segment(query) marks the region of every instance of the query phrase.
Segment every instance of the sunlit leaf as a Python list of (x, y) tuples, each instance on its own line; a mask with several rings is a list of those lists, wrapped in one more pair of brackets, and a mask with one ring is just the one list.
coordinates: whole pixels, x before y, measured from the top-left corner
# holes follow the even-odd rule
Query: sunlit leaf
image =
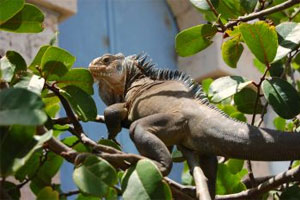
[(284, 57), (298, 46), (300, 42), (300, 36), (299, 38), (300, 32), (300, 25), (299, 23), (291, 22), (284, 22), (275, 27), (278, 35), (278, 40), (279, 46), (277, 50), (276, 56), (274, 60), (275, 61), (279, 60)]
[(146, 159), (138, 161), (138, 163), (127, 170), (123, 177), (121, 185), (122, 185), (122, 192), (123, 192), (122, 196), (124, 200), (131, 200), (150, 199), (148, 200), (155, 199), (164, 199), (168, 200), (171, 199), (171, 193), (168, 185), (165, 184), (162, 180), (162, 176), (157, 167), (154, 163)]
[(178, 54), (179, 55), (184, 57), (193, 55), (194, 54), (199, 52), (209, 46), (209, 45), (213, 42), (209, 40), (215, 35), (217, 31), (217, 27), (207, 24), (202, 24), (184, 30), (177, 34), (176, 39), (176, 50)]
[(243, 77), (237, 76), (227, 76), (215, 80), (210, 86), (209, 91), (209, 97), (212, 99), (210, 100), (217, 103), (233, 95), (238, 92), (242, 89), (252, 83), (250, 81)]
[(117, 175), (115, 169), (106, 161), (100, 158), (91, 154), (84, 159), (83, 162), (77, 165), (73, 173), (73, 179), (75, 183), (79, 188), (83, 192), (94, 196), (103, 197), (107, 194), (111, 186), (115, 185), (117, 182)]
[(37, 33), (43, 31), (44, 27), (43, 28), (44, 15), (40, 9), (35, 6), (31, 4), (25, 3), (24, 6), (21, 11), (20, 11), (6, 22), (0, 25), (0, 30), (11, 31), (11, 32), (22, 33)]
[(23, 10), (22, 9), (24, 5), (24, 0), (0, 0), (0, 25), (11, 18), (21, 10)]
[(260, 62), (267, 64), (269, 64), (274, 60), (276, 53), (278, 45), (277, 36), (275, 29), (275, 27), (270, 25), (263, 21), (260, 21), (253, 24), (249, 24), (245, 23), (239, 25), (239, 29), (242, 35), (243, 39), (249, 48), (250, 50)]
[(239, 37), (234, 37), (236, 38), (232, 38), (226, 41), (222, 44), (222, 55), (224, 62), (228, 65), (233, 68), (235, 68), (237, 67), (237, 63), (242, 53), (244, 48), (240, 42)]
[(80, 88), (88, 94), (91, 95), (93, 94), (93, 85), (94, 81), (92, 76), (88, 69), (82, 68), (75, 68), (73, 69), (72, 69), (63, 76), (56, 79), (57, 85), (61, 88), (65, 87), (69, 85), (78, 86), (76, 87)]
[[(46, 47), (45, 47), (41, 50), (40, 54), (42, 54), (45, 49), (45, 51), (41, 60), (41, 67), (43, 75), (46, 80), (56, 80), (65, 75), (73, 65), (76, 59), (76, 58), (67, 51), (63, 49), (56, 47), (52, 46), (48, 48)], [(39, 57), (38, 56), (36, 63), (38, 63), (39, 59)]]
[(56, 191), (51, 188), (53, 187), (48, 186), (44, 188), (38, 193), (38, 194), (36, 199), (39, 200), (59, 200), (59, 193)]

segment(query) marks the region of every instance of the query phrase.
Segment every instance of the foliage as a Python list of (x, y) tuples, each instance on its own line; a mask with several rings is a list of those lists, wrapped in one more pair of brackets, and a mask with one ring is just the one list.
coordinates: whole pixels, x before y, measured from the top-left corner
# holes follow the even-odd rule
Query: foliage
[[(93, 79), (89, 71), (83, 68), (71, 69), (76, 58), (67, 51), (53, 45), (54, 41), (41, 47), (29, 66), (18, 52), (8, 50), (0, 61), (0, 174), (2, 178), (0, 188), (0, 198), (20, 199), (20, 188), (29, 182), (31, 189), (38, 199), (63, 199), (74, 193), (62, 192), (59, 185), (53, 184), (52, 179), (59, 170), (63, 161), (62, 156), (75, 164), (73, 179), (79, 189), (73, 194), (78, 194), (77, 199), (118, 199), (119, 195), (126, 199), (173, 199), (170, 187), (152, 161), (143, 159), (130, 166), (126, 163), (127, 169), (116, 168), (114, 163), (107, 154), (96, 154), (96, 149), (89, 145), (87, 140), (83, 140), (77, 133), (81, 131), (79, 121), (96, 121), (97, 111), (93, 98)], [(235, 69), (245, 48), (249, 48), (255, 58), (253, 65), (259, 69), (262, 74), (258, 83), (240, 76), (228, 76), (215, 79), (207, 79), (202, 81), (203, 88), (212, 103), (216, 103), (218, 107), (231, 117), (246, 122), (246, 114), (252, 114), (254, 124), (256, 115), (260, 114), (262, 119), (269, 105), (279, 115), (274, 120), (275, 129), (300, 132), (298, 116), (300, 112), (300, 81), (294, 78), (300, 70), (300, 60), (299, 47), (300, 43), (299, 4), (294, 6), (261, 16), (257, 22), (239, 21), (239, 16), (247, 16), (281, 3), (283, 1), (233, 0), (224, 1), (216, 0), (190, 0), (191, 4), (202, 14), (208, 23), (191, 27), (179, 33), (176, 38), (176, 50), (179, 56), (191, 56), (205, 49), (214, 42), (214, 37), (221, 35), (225, 38), (222, 45), (221, 53), (226, 65)], [(0, 30), (16, 33), (37, 33), (43, 31), (44, 14), (36, 7), (21, 0), (0, 0)], [(239, 192), (247, 189), (242, 179), (248, 171), (243, 167), (244, 161), (231, 159), (218, 165), (216, 194), (227, 194)], [(67, 130), (75, 135), (61, 140), (64, 147), (71, 149), (70, 155), (58, 154), (48, 146), (61, 132)], [(299, 185), (293, 183), (277, 192), (280, 198), (290, 199), (294, 196), (299, 196)], [(109, 152), (122, 152), (118, 144), (110, 140), (101, 140), (95, 144), (102, 148), (107, 147)], [(182, 178), (184, 184), (193, 185), (194, 181), (185, 162)], [(62, 123), (55, 119), (61, 104), (66, 110), (69, 121)], [(183, 162), (181, 151), (175, 150), (172, 155), (175, 162)], [(14, 176), (18, 184), (7, 181), (9, 176)], [(233, 23), (230, 19), (236, 19), (237, 23)], [(75, 159), (71, 156), (76, 152)]]

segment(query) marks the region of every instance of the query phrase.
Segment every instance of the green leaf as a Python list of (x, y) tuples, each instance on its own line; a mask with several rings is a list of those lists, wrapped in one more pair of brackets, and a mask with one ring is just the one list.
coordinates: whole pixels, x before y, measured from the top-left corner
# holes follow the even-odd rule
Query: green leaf
[(47, 159), (40, 167), (36, 176), (33, 177), (31, 183), (30, 182), (30, 187), (32, 191), (35, 194), (39, 194), (39, 193), (44, 187), (53, 185), (51, 183), (52, 178), (57, 174), (63, 162), (63, 158), (60, 156), (52, 152), (48, 152), (46, 157)]
[(6, 199), (10, 200), (11, 199), (20, 199), (21, 193), (20, 195), (20, 190), (15, 183), (10, 182), (6, 181), (2, 183), (1, 182), (1, 186), (0, 195), (1, 199), (5, 200)]
[(217, 31), (217, 27), (207, 24), (202, 24), (184, 30), (177, 34), (176, 39), (176, 50), (178, 54), (179, 55), (184, 57), (193, 55), (194, 54), (201, 51), (202, 50), (209, 46), (209, 45), (213, 42), (209, 40), (215, 35)]
[(100, 144), (112, 147), (120, 151), (122, 151), (122, 150), (119, 144), (115, 143), (113, 140), (107, 139), (100, 139), (102, 140), (98, 141), (98, 144)]
[(35, 33), (42, 32), (44, 28), (43, 29), (44, 14), (35, 6), (31, 4), (25, 3), (23, 9), (7, 21), (4, 23), (0, 25), (0, 30), (11, 31), (11, 32), (22, 33)]
[(42, 149), (39, 149), (35, 151), (21, 168), (17, 170), (16, 175), (15, 173), (15, 178), (21, 182), (26, 178), (26, 176), (30, 178), (35, 174), (35, 172), (38, 168), (40, 164), (40, 160), (43, 152), (42, 153)]
[(35, 75), (29, 74), (25, 75), (27, 76), (22, 76), (18, 82), (13, 86), (16, 88), (23, 88), (35, 93), (39, 95), (41, 95), (41, 92), (44, 86), (45, 80), (41, 77)]
[(243, 113), (239, 112), (235, 112), (231, 114), (230, 117), (234, 119), (236, 119), (243, 122), (247, 122), (247, 119)]
[(100, 200), (98, 199), (100, 198), (96, 197), (93, 196), (80, 193), (77, 197), (76, 200)]
[[(41, 62), (41, 68), (43, 75), (46, 80), (57, 80), (61, 77), (65, 75), (73, 65), (76, 59), (76, 58), (67, 51), (63, 49), (56, 47), (52, 46), (50, 47), (45, 47), (39, 51), (40, 55), (41, 55), (45, 49), (45, 51), (42, 57)], [(39, 59), (40, 58), (37, 58), (36, 63), (38, 63)]]
[[(239, 92), (234, 95), (234, 100), (236, 107), (237, 105), (237, 110), (246, 114), (253, 114), (254, 112), (254, 108), (256, 103), (257, 93), (252, 89), (248, 88), (244, 88)], [(255, 113), (262, 113), (263, 109), (263, 107), (260, 99), (258, 99), (257, 110), (256, 108)]]
[(286, 120), (280, 117), (276, 117), (275, 119), (274, 117), (273, 123), (276, 129), (282, 131), (286, 130), (285, 129), (286, 124)]
[(3, 128), (5, 127), (0, 128), (1, 132), (0, 137), (0, 175), (5, 176), (10, 175), (14, 173), (23, 166), (37, 148), (40, 148), (45, 141), (49, 140), (52, 135), (52, 130), (40, 136), (35, 135), (35, 127), (31, 126), (23, 126), (15, 125), (8, 128)]
[(212, 78), (208, 78), (203, 80), (202, 81), (201, 83), (203, 91), (207, 94), (208, 94), (209, 88), (211, 84), (213, 81), (213, 79)]
[(27, 66), (25, 61), (20, 54), (14, 51), (7, 51), (5, 56), (0, 60), (0, 70), (2, 75), (1, 77), (4, 81), (9, 82), (11, 81), (15, 73), (24, 70), (26, 70)]
[(247, 13), (249, 13), (253, 12), (254, 9), (256, 5), (258, 0), (240, 0), (241, 6), (245, 9)]
[(227, 65), (228, 65), (233, 68), (235, 68), (237, 67), (237, 63), (242, 53), (244, 48), (240, 41), (239, 37), (234, 37), (236, 38), (232, 38), (226, 41), (222, 44), (222, 53), (223, 59)]
[(275, 27), (269, 25), (265, 22), (264, 21), (260, 21), (253, 24), (249, 24), (245, 23), (239, 25), (239, 29), (242, 35), (243, 39), (249, 48), (250, 50), (260, 62), (267, 64), (269, 64), (274, 60), (276, 53), (278, 45), (277, 36), (275, 29)]
[(123, 179), (121, 184), (123, 193), (122, 196), (124, 200), (156, 199), (167, 199), (165, 200), (171, 199), (170, 189), (162, 182), (162, 176), (157, 167), (153, 162), (147, 159), (142, 159), (134, 166), (128, 169), (124, 175)]
[(41, 46), (35, 57), (32, 62), (28, 67), (34, 74), (39, 75), (40, 75), (38, 70), (35, 68), (39, 68), (41, 66), (41, 62), (44, 55), (46, 51), (50, 46), (51, 45), (44, 45), (46, 46)]
[(82, 121), (91, 121), (95, 119), (97, 115), (97, 110), (96, 105), (92, 97), (79, 88), (75, 86), (68, 86), (63, 89), (65, 90), (61, 91), (61, 93), (68, 101), (71, 104), (72, 108)]
[(243, 169), (244, 161), (245, 160), (233, 159), (229, 159), (226, 163), (227, 166), (229, 170), (232, 174), (236, 174), (242, 170)]
[(0, 91), (0, 125), (10, 125), (14, 124), (27, 125), (41, 125), (47, 120), (47, 116), (43, 110), (44, 105), (40, 97), (36, 94), (25, 89), (21, 88), (11, 88)]
[(291, 22), (284, 22), (275, 27), (278, 35), (278, 40), (279, 46), (277, 50), (276, 56), (274, 60), (275, 61), (279, 60), (284, 57), (293, 50), (300, 44), (300, 36), (299, 38), (300, 32), (300, 25), (299, 23)]
[(181, 181), (183, 185), (195, 185), (195, 183), (193, 177), (190, 173), (190, 170), (188, 165), (186, 161), (182, 164), (184, 164), (183, 166), (183, 170), (181, 176)]
[(258, 59), (254, 58), (253, 60), (253, 64), (258, 70), (261, 74), (265, 74), (264, 73), (266, 69), (266, 65), (260, 62)]
[(59, 200), (59, 193), (56, 191), (51, 188), (53, 187), (48, 186), (46, 187), (45, 187), (39, 192), (37, 196), (37, 200)]
[(12, 1), (10, 0), (0, 0), (0, 25), (2, 24), (11, 18), (23, 8), (24, 4), (24, 0), (16, 0)]
[(61, 88), (71, 85), (76, 86), (79, 88), (80, 88), (88, 94), (91, 95), (94, 93), (93, 89), (93, 85), (94, 81), (92, 76), (88, 69), (82, 68), (74, 68), (76, 69), (72, 69), (63, 76), (56, 79), (57, 85)]
[(300, 111), (300, 98), (295, 88), (286, 81), (279, 78), (274, 78), (270, 80), (264, 80), (262, 84), (262, 89), (265, 97), (276, 113), (281, 117), (285, 119), (290, 119), (296, 116)]
[(180, 152), (177, 148), (173, 150), (171, 155), (172, 157), (173, 162), (181, 162), (185, 161), (185, 159), (181, 151)]
[(300, 199), (300, 189), (298, 185), (296, 184), (292, 186), (287, 188), (281, 193), (280, 198), (280, 199), (285, 200), (295, 200)]
[(42, 99), (43, 103), (44, 101), (45, 107), (44, 109), (47, 114), (48, 115), (53, 118), (54, 117), (55, 117), (58, 112), (60, 108), (60, 101), (58, 97), (56, 96), (45, 96), (47, 97), (43, 97)]
[(282, 60), (278, 60), (280, 61), (273, 62), (271, 65), (271, 67), (269, 71), (269, 72), (272, 78), (273, 77), (281, 77), (284, 72), (284, 66)]
[(217, 103), (233, 95), (238, 92), (245, 87), (251, 84), (251, 81), (250, 81), (243, 77), (239, 76), (227, 76), (215, 80), (210, 86), (209, 90), (209, 94), (208, 94), (212, 101)]
[(217, 177), (216, 186), (216, 194), (222, 195), (236, 193), (240, 192), (246, 189), (246, 187), (241, 181), (242, 177), (246, 174), (247, 174), (247, 170), (244, 169), (239, 172), (233, 175), (227, 165), (223, 164), (219, 164), (218, 167)]
[(105, 197), (111, 187), (117, 183), (117, 175), (115, 169), (106, 161), (99, 157), (95, 156), (91, 154), (85, 158), (81, 164), (77, 165), (73, 173), (73, 179), (75, 183), (81, 191), (90, 195), (101, 197)]
[(76, 136), (70, 136), (65, 138), (61, 141), (68, 146), (72, 147), (72, 148), (78, 152), (91, 152), (91, 150), (89, 150), (86, 146), (82, 144)]
[[(209, 5), (208, 4), (206, 0), (190, 0), (190, 1), (194, 7), (195, 6), (197, 9), (202, 10), (209, 11), (211, 10)], [(218, 6), (218, 0), (211, 0), (211, 2), (215, 8), (216, 7)]]

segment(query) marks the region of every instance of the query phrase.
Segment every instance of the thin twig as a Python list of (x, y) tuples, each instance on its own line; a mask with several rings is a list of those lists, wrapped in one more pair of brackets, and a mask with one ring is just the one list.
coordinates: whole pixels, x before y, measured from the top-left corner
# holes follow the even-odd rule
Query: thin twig
[(226, 30), (226, 28), (222, 22), (220, 18), (220, 15), (215, 8), (210, 0), (206, 0), (207, 3), (214, 14), (217, 18), (217, 21), (220, 26), (222, 30), (222, 32), (225, 32)]
[(252, 13), (251, 14), (239, 17), (237, 20), (228, 22), (225, 26), (226, 29), (232, 28), (232, 27), (237, 25), (240, 22), (245, 22), (271, 14), (288, 8), (293, 6), (294, 5), (300, 3), (300, 0), (288, 0), (282, 3), (272, 7), (258, 12)]
[(289, 16), (289, 21), (291, 21), (299, 14), (300, 10), (300, 8), (298, 8), (295, 12), (290, 15), (292, 16)]
[(75, 191), (71, 191), (64, 193), (60, 193), (59, 196), (62, 197), (66, 197), (78, 194), (81, 192), (78, 190), (73, 190)]

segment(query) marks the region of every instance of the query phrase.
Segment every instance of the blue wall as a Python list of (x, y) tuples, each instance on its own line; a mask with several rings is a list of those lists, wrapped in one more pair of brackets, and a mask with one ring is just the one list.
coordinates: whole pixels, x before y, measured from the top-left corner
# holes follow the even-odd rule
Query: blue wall
[[(65, 21), (59, 27), (60, 32), (59, 39), (59, 45), (72, 53), (77, 58), (75, 66), (80, 67), (87, 67), (90, 61), (94, 58), (108, 52), (113, 53), (121, 52), (125, 55), (135, 54), (143, 51), (149, 54), (155, 63), (162, 67), (167, 68), (176, 69), (176, 54), (174, 48), (174, 39), (177, 32), (177, 28), (172, 15), (165, 1), (163, 0), (78, 0), (78, 11), (76, 15)], [(84, 129), (91, 139), (97, 140), (107, 136), (105, 126), (98, 123), (84, 123)], [(62, 190), (67, 191), (75, 188), (71, 178), (73, 170), (73, 165), (66, 163), (61, 171)], [(117, 139), (122, 145), (123, 151), (135, 153), (137, 152), (129, 138), (127, 130), (123, 130), (119, 135)], [(173, 168), (170, 177), (180, 182), (182, 166), (177, 164)], [(99, 114), (103, 114), (105, 106), (99, 98), (96, 86), (95, 91), (94, 98), (97, 104), (97, 110)]]

